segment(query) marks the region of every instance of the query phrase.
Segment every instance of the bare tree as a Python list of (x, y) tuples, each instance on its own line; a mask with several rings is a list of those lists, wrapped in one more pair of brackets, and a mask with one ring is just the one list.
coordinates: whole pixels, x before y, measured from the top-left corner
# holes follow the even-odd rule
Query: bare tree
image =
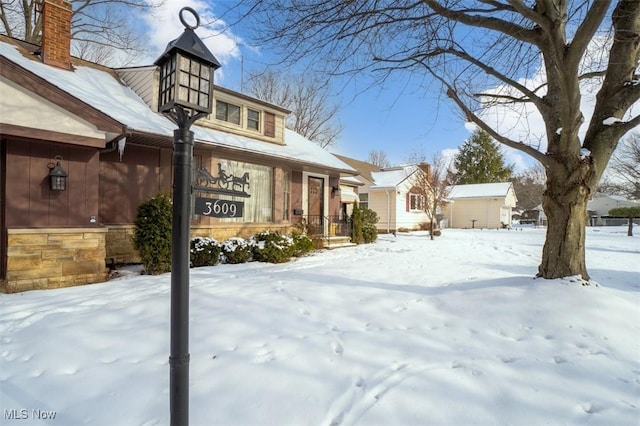
[[(547, 234), (537, 275), (548, 279), (579, 275), (587, 282), (589, 278), (585, 258), (586, 206), (620, 138), (640, 123), (640, 115), (632, 115), (631, 106), (640, 99), (638, 68), (640, 56), (640, 1), (634, 0), (419, 0), (412, 2), (368, 2), (333, 0), (244, 0), (234, 10), (260, 22), (254, 26), (259, 40), (280, 45), (287, 60), (306, 59), (333, 75), (374, 70), (382, 83), (390, 75), (405, 72), (424, 80), (428, 76), (439, 85), (464, 116), (499, 142), (530, 155), (544, 166), (548, 178), (542, 204), (548, 219)], [(509, 131), (483, 113), (495, 106), (512, 108), (526, 122), (532, 108), (543, 118), (545, 136), (511, 137)], [(581, 106), (581, 85), (592, 82), (597, 91), (592, 117), (587, 124)], [(600, 43), (597, 52), (589, 49), (608, 35), (608, 43)], [(586, 130), (583, 138), (579, 132), (584, 123)], [(532, 83), (523, 84), (527, 76)]]
[[(136, 32), (138, 25), (132, 19), (136, 11), (150, 11), (163, 4), (144, 0), (68, 0), (72, 5), (72, 49), (74, 56), (100, 63), (107, 64), (111, 62), (126, 62), (135, 56), (145, 52), (145, 44), (141, 34)], [(0, 31), (8, 36), (21, 39), (34, 44), (40, 44), (42, 33), (42, 15), (40, 11), (40, 5), (43, 0), (3, 0), (0, 4)], [(122, 59), (123, 54), (128, 57)]]
[(383, 168), (391, 166), (391, 162), (390, 162), (386, 153), (382, 150), (370, 150), (367, 161), (368, 162), (377, 166)]
[(428, 164), (423, 157), (412, 153), (411, 163), (418, 164), (418, 170), (410, 176), (410, 180), (412, 187), (411, 192), (420, 195), (424, 201), (423, 205), (423, 209), (430, 221), (430, 238), (432, 241), (437, 230), (437, 216), (441, 213), (441, 209), (449, 202), (448, 198), (451, 188), (451, 184), (447, 178), (448, 173), (449, 163), (446, 158), (437, 152)]
[(298, 133), (324, 148), (334, 145), (341, 132), (342, 127), (338, 120), (339, 105), (332, 102), (329, 89), (321, 80), (307, 74), (295, 76), (289, 76), (273, 71), (267, 71), (262, 73), (255, 73), (250, 76), (247, 83), (248, 92), (259, 99), (278, 105), (290, 110), (291, 114), (287, 117), (286, 127)]
[(537, 164), (521, 172), (516, 174), (513, 180), (514, 188), (517, 198), (517, 203), (518, 207), (528, 210), (533, 208), (541, 204), (545, 187), (546, 176), (544, 168), (538, 162)]
[(609, 192), (620, 194), (632, 199), (640, 199), (640, 134), (634, 133), (624, 139), (620, 144), (616, 150), (609, 165), (609, 171), (613, 173), (604, 184), (607, 188)]

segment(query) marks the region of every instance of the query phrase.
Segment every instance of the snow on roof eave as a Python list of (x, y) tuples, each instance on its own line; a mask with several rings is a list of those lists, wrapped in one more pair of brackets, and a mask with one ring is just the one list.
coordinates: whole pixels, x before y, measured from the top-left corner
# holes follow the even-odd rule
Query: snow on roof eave
[[(72, 71), (58, 69), (24, 56), (15, 44), (0, 41), (0, 55), (20, 67), (35, 75), (114, 120), (124, 125), (131, 131), (135, 133), (158, 136), (163, 138), (172, 137), (176, 126), (169, 119), (154, 111), (129, 87), (121, 83), (116, 77), (105, 71), (86, 66), (78, 66)], [(259, 154), (269, 157), (282, 159), (316, 168), (322, 168), (356, 176), (357, 171), (307, 139), (287, 129), (285, 135), (285, 146), (197, 126), (194, 126), (195, 139), (203, 143), (213, 143), (229, 149)]]

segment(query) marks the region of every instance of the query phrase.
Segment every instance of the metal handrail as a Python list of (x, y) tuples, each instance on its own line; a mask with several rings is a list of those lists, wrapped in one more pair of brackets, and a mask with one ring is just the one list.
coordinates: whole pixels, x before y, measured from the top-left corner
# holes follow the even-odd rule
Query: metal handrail
[(351, 231), (351, 222), (348, 217), (316, 215), (305, 215), (303, 216), (299, 216), (305, 232), (310, 236), (319, 236), (324, 239), (328, 239), (333, 236), (349, 236)]

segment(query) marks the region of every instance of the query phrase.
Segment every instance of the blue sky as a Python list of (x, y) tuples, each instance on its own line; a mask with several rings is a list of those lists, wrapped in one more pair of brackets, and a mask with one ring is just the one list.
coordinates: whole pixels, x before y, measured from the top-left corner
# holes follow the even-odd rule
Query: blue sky
[[(366, 161), (370, 150), (383, 150), (394, 165), (405, 163), (412, 152), (422, 153), (428, 160), (436, 153), (441, 152), (450, 158), (471, 134), (458, 111), (433, 82), (414, 80), (407, 82), (403, 76), (391, 76), (382, 87), (367, 83), (365, 76), (349, 80), (337, 80), (333, 82), (333, 91), (342, 106), (340, 117), (343, 131), (337, 143), (330, 151)], [(249, 29), (228, 25), (216, 16), (216, 2), (209, 0), (166, 0), (152, 17), (144, 17), (150, 43), (155, 49), (156, 58), (164, 49), (167, 43), (178, 36), (184, 30), (178, 19), (178, 11), (185, 6), (190, 6), (200, 13), (202, 22), (210, 23), (196, 31), (221, 63), (223, 67), (216, 72), (216, 83), (234, 90), (241, 91), (241, 77), (243, 68), (245, 76), (275, 59), (267, 47), (256, 48), (247, 41), (252, 35)], [(545, 127), (537, 111), (525, 110), (514, 112), (512, 108), (498, 108), (483, 114), (488, 122), (508, 137), (540, 145), (540, 150), (544, 152), (546, 146)], [(507, 163), (515, 165), (517, 172), (533, 165), (534, 160), (518, 151), (502, 147)], [(596, 94), (584, 92), (582, 109), (588, 124)], [(520, 81), (527, 86), (535, 87), (545, 78), (543, 70)], [(146, 0), (153, 3), (161, 0)], [(155, 56), (146, 62), (153, 62)]]

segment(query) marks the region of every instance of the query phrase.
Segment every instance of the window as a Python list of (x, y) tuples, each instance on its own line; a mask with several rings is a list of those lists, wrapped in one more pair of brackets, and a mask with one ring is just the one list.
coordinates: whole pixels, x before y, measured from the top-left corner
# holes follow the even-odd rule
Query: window
[(264, 131), (265, 136), (271, 137), (275, 137), (275, 114), (267, 112), (265, 112), (265, 116)]
[(412, 211), (423, 211), (424, 209), (424, 198), (422, 195), (418, 194), (410, 193), (409, 195), (410, 199), (410, 203), (409, 203), (411, 212)]
[(216, 103), (216, 119), (229, 122), (235, 124), (240, 125), (240, 107), (236, 105), (231, 104), (217, 100)]
[(247, 128), (250, 129), (258, 131), (259, 130), (260, 122), (260, 113), (261, 112), (250, 109), (248, 109), (247, 118)]
[(368, 193), (362, 193), (364, 194), (359, 194), (359, 207), (364, 208), (368, 208)]
[(272, 222), (273, 216), (273, 169), (267, 166), (228, 160), (220, 160), (221, 166), (228, 175), (241, 176), (248, 172), (250, 185), (248, 192), (251, 196), (247, 198), (221, 195), (219, 199), (226, 199), (244, 202), (243, 217), (235, 218), (229, 218), (219, 219), (223, 222), (254, 223), (259, 223)]

